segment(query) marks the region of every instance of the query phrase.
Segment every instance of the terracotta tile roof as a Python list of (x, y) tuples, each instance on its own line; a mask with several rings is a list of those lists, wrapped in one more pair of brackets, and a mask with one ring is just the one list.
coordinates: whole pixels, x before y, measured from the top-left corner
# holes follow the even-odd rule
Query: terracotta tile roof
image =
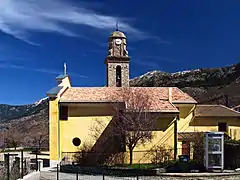
[(195, 111), (195, 116), (198, 117), (240, 117), (240, 113), (229, 108), (225, 106), (221, 105), (197, 105)]
[[(172, 91), (173, 97), (173, 103), (197, 103), (195, 99), (194, 99), (186, 93), (183, 92), (183, 91), (176, 87), (173, 87), (172, 89), (173, 93)], [(166, 88), (168, 88), (167, 86)]]
[[(117, 99), (113, 100), (113, 95), (125, 90), (127, 88), (111, 87), (80, 87), (82, 88), (77, 87), (73, 87), (66, 90), (64, 94), (60, 97), (60, 102), (109, 102), (120, 101), (120, 99), (116, 100)], [(168, 98), (169, 88), (165, 87), (130, 87), (132, 91), (133, 90), (139, 90), (143, 93), (148, 95), (151, 99), (151, 105), (150, 110), (159, 111), (172, 111), (176, 112), (178, 111), (176, 107), (168, 101)], [(189, 102), (196, 103), (196, 101), (188, 95), (177, 88), (172, 88), (172, 97), (174, 101)]]

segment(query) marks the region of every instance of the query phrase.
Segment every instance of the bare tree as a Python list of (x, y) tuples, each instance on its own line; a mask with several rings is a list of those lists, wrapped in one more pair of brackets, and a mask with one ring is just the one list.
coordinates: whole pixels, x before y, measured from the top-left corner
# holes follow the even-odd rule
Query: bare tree
[(39, 134), (35, 136), (33, 140), (33, 146), (39, 150), (41, 150), (44, 146), (45, 148), (45, 144), (48, 143), (48, 134)]
[(114, 94), (115, 98), (119, 102), (114, 104), (114, 119), (113, 117), (114, 125), (113, 134), (123, 146), (127, 146), (129, 150), (130, 156), (130, 164), (132, 164), (133, 158), (133, 151), (136, 146), (140, 145), (144, 145), (149, 142), (153, 139), (153, 132), (155, 125), (155, 121), (157, 113), (150, 112), (153, 106), (153, 99), (145, 92), (140, 88), (121, 88), (121, 90)]
[(155, 147), (148, 153), (152, 156), (150, 156), (152, 163), (156, 164), (163, 163), (170, 160), (173, 160), (173, 155), (174, 157), (173, 149), (169, 146), (163, 145), (159, 145)]
[[(204, 147), (203, 142), (204, 134), (200, 132), (196, 132), (194, 133), (186, 133), (186, 135), (183, 135), (182, 141), (186, 144), (188, 145), (186, 151), (189, 151), (188, 154), (189, 156), (191, 150), (193, 153), (193, 159), (195, 163), (200, 164), (204, 161), (201, 160), (204, 158)], [(191, 145), (193, 146), (190, 146)]]
[(37, 149), (38, 149), (38, 151), (42, 150), (44, 148), (48, 148), (49, 141), (48, 143), (49, 135), (49, 129), (47, 127), (49, 126), (48, 122), (42, 122), (36, 125), (35, 123), (28, 125), (30, 126), (25, 127), (26, 132), (28, 132), (28, 137), (24, 139), (25, 145), (26, 146), (30, 144), (30, 148)]
[(5, 143), (6, 141), (6, 147), (9, 148), (14, 148), (16, 151), (16, 148), (22, 144), (24, 138), (24, 134), (19, 132), (14, 126), (10, 126), (9, 125), (6, 139)]

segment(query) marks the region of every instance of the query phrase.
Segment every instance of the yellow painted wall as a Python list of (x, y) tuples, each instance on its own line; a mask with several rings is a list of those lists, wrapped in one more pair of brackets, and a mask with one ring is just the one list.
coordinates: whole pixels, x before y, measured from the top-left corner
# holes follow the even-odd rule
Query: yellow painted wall
[(155, 146), (159, 145), (163, 143), (165, 143), (170, 146), (173, 147), (173, 139), (174, 127), (172, 122), (175, 118), (177, 116), (173, 116), (171, 117), (167, 117), (169, 118), (163, 117), (159, 117), (156, 121), (156, 128), (152, 131), (153, 133), (153, 139), (148, 143), (143, 146), (144, 145), (140, 145), (136, 146), (135, 151), (145, 151), (151, 149)]
[(69, 77), (64, 77), (66, 78), (62, 79), (63, 80), (57, 83), (59, 83), (58, 86), (69, 87), (71, 87), (71, 83)]
[[(61, 152), (73, 152), (78, 150), (72, 143), (72, 139), (75, 137), (79, 137), (82, 142), (82, 146), (84, 142), (93, 145), (95, 141), (92, 137), (91, 132), (92, 132), (91, 127), (93, 127), (97, 119), (105, 123), (105, 127), (110, 122), (112, 118), (111, 113), (112, 115), (111, 108), (102, 106), (104, 107), (69, 107), (69, 116), (68, 120), (60, 120), (60, 133), (61, 141), (60, 139)], [(166, 145), (166, 149), (167, 148), (173, 149), (174, 139), (173, 140), (174, 134), (174, 128), (172, 123), (176, 116), (177, 115), (173, 115), (168, 117), (159, 117), (156, 122), (156, 127), (153, 131), (154, 137), (152, 141), (143, 146), (138, 146), (134, 149), (133, 162), (138, 163), (140, 162), (145, 163), (150, 161), (149, 156), (150, 155), (146, 155), (146, 151), (148, 151), (158, 145)]]
[(61, 82), (57, 82), (59, 83), (58, 86), (63, 86), (63, 87), (58, 94), (56, 98), (50, 98), (49, 103), (49, 144), (50, 156), (50, 160), (59, 160), (60, 158), (59, 137), (60, 139), (59, 132), (60, 127), (59, 124), (59, 104), (58, 106), (60, 95), (67, 89), (65, 88), (71, 87), (71, 85), (69, 77), (65, 77)]
[(185, 132), (189, 126), (189, 124), (193, 118), (193, 114), (194, 116), (193, 112), (195, 107), (194, 105), (190, 106), (184, 107), (179, 107), (180, 114), (179, 115), (178, 128), (178, 132)]
[(234, 139), (239, 140), (240, 138), (240, 118), (235, 118), (215, 117), (196, 117), (198, 118), (194, 118), (194, 119), (190, 124), (186, 131), (189, 132), (194, 131), (198, 132), (211, 131), (218, 131), (218, 123), (221, 122), (226, 122), (227, 124), (227, 131), (228, 135), (232, 137)]
[[(112, 117), (108, 107), (94, 107), (90, 108), (82, 107), (69, 107), (69, 115), (68, 120), (60, 120), (60, 137), (61, 156), (63, 152), (74, 152), (79, 150), (79, 148), (83, 148), (83, 145), (93, 146), (95, 142), (95, 138), (94, 136), (98, 134), (99, 136), (102, 135), (93, 131), (99, 128), (103, 131), (109, 123), (111, 121)], [(80, 138), (81, 142), (81, 144), (79, 147), (75, 147), (72, 142), (73, 138), (74, 138), (76, 137)]]
[(240, 119), (232, 117), (233, 118), (219, 117), (193, 117), (193, 114), (191, 114), (186, 118), (183, 117), (185, 116), (181, 116), (181, 114), (185, 111), (186, 113), (186, 110), (183, 111), (182, 108), (180, 108), (180, 123), (183, 128), (178, 128), (178, 132), (217, 132), (218, 130), (218, 123), (221, 122), (226, 122), (227, 124), (227, 134), (233, 139), (239, 140), (240, 138)]
[(59, 116), (58, 109), (58, 98), (54, 98), (56, 99), (50, 99), (49, 104), (49, 140), (50, 158), (52, 160), (58, 160), (58, 127), (58, 114)]
[[(173, 149), (174, 145), (174, 130), (173, 123), (166, 131), (160, 130), (160, 127), (158, 131), (153, 131), (153, 137), (152, 141), (144, 145), (139, 145), (134, 148), (133, 159), (133, 163), (151, 163), (152, 159), (153, 157), (154, 159), (155, 154), (154, 150), (157, 149), (157, 146), (163, 146), (163, 145), (168, 149)], [(159, 122), (158, 126), (161, 127), (161, 125)], [(148, 151), (153, 151), (151, 152), (146, 152)], [(161, 121), (161, 120), (160, 118), (159, 121)], [(127, 151), (129, 152), (128, 148)], [(174, 117), (171, 118), (174, 119)], [(164, 121), (164, 119), (162, 120), (163, 121)], [(166, 119), (165, 120), (166, 122)], [(129, 160), (128, 161), (129, 163)]]
[[(76, 137), (80, 138), (82, 142), (79, 148), (81, 148), (84, 143), (87, 143), (88, 145), (92, 145), (95, 143), (95, 139), (93, 138), (92, 133), (93, 127), (98, 125), (97, 121), (101, 121), (104, 125), (103, 130), (108, 124), (112, 118), (112, 113), (110, 108), (106, 106), (98, 107), (86, 107), (69, 107), (69, 112), (68, 110), (69, 115), (68, 120), (60, 120), (60, 150), (61, 160), (63, 157), (61, 156), (66, 154), (64, 153), (78, 151), (78, 148), (72, 144), (72, 139)], [(151, 149), (156, 145), (166, 143), (170, 146), (167, 148), (173, 148), (173, 124), (169, 127), (168, 127), (175, 117), (175, 115), (170, 117), (160, 117), (157, 121), (156, 126), (157, 124), (156, 128), (153, 132), (154, 136), (153, 142), (149, 143), (144, 146), (138, 146), (133, 150), (140, 152), (135, 152), (134, 157), (134, 164), (140, 161), (144, 163), (150, 159), (145, 155), (146, 151)]]
[[(112, 118), (112, 112), (110, 107), (105, 106), (101, 105), (102, 106), (93, 106), (69, 107), (69, 116), (68, 120), (60, 120), (60, 150), (59, 155), (62, 155), (62, 152), (73, 152), (79, 150), (72, 143), (72, 139), (76, 137), (80, 138), (82, 142), (80, 148), (85, 143), (92, 145), (96, 142), (92, 135), (92, 128), (98, 125), (98, 122), (96, 120), (100, 121), (104, 124), (103, 129), (108, 125)], [(218, 131), (218, 122), (228, 122), (228, 132), (230, 136), (234, 139), (240, 139), (240, 120), (232, 118), (194, 118), (193, 115), (194, 105), (182, 105), (178, 107), (180, 112), (179, 116), (178, 125), (178, 132), (190, 132), (213, 131)], [(149, 143), (143, 146), (137, 146), (134, 150), (133, 159), (133, 163), (149, 163), (152, 161), (152, 157), (154, 157), (154, 152), (147, 153), (145, 152), (160, 146), (164, 146), (171, 149), (173, 154), (174, 138), (174, 128), (173, 121), (176, 115), (169, 117), (159, 117), (157, 120), (156, 127), (153, 131), (154, 136), (153, 140)], [(57, 137), (58, 129), (57, 121), (58, 119), (58, 104), (57, 99), (50, 102), (50, 160), (57, 160), (58, 154), (57, 155), (58, 149)], [(178, 142), (178, 154), (181, 154), (181, 142)], [(129, 162), (129, 155), (125, 162)], [(127, 152), (129, 150), (126, 148)]]
[[(158, 131), (153, 131), (154, 135), (154, 137), (152, 141), (144, 146), (139, 146), (134, 149), (134, 151), (147, 151), (152, 149), (156, 149), (157, 146), (163, 146), (168, 150), (166, 151), (171, 151), (173, 156), (174, 150), (173, 152), (174, 146), (174, 125), (173, 123), (169, 126), (165, 129), (166, 125), (170, 122), (171, 122), (169, 118), (163, 118), (159, 117), (157, 121), (157, 127)], [(186, 105), (188, 106), (183, 106), (179, 107), (180, 115), (179, 113), (178, 127), (178, 131), (183, 131), (187, 129), (188, 127), (193, 115), (192, 111), (193, 111), (195, 106), (193, 105)], [(151, 161), (154, 156), (154, 152), (150, 153), (144, 152), (135, 152), (133, 155), (133, 163), (151, 163)], [(178, 153), (181, 154), (181, 142), (178, 142)], [(172, 121), (174, 118), (176, 117), (172, 117)]]

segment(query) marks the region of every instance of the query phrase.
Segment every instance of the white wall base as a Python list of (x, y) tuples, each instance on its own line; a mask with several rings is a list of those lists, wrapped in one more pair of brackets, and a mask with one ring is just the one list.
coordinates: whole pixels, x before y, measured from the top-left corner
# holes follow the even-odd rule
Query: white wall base
[(57, 167), (57, 163), (58, 164), (61, 162), (57, 160), (50, 160), (50, 167)]

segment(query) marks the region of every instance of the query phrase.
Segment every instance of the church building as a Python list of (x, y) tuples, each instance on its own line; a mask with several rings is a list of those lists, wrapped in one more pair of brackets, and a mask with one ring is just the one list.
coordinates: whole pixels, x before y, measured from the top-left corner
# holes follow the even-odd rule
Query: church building
[[(108, 39), (108, 52), (104, 62), (106, 67), (106, 86), (102, 87), (72, 87), (70, 78), (67, 74), (59, 75), (56, 79), (58, 85), (47, 92), (49, 99), (49, 130), (50, 164), (53, 166), (67, 156), (67, 153), (75, 152), (87, 145), (90, 146), (90, 151), (101, 153), (110, 153), (111, 149), (114, 144), (106, 144), (107, 134), (112, 133), (108, 130), (114, 114), (113, 115), (112, 104), (120, 101), (121, 97), (113, 96), (120, 92), (124, 92), (127, 88), (130, 91), (139, 91), (149, 96), (153, 104), (149, 108), (149, 113), (158, 113), (156, 126), (153, 130), (155, 135), (151, 142), (144, 146), (139, 146), (135, 147), (133, 155), (133, 163), (149, 163), (149, 158), (146, 158), (146, 152), (157, 146), (162, 145), (173, 149), (174, 157), (184, 152), (181, 149), (184, 143), (181, 139), (182, 134), (187, 133), (214, 131), (224, 131), (230, 136), (236, 139), (240, 139), (240, 113), (222, 106), (211, 107), (198, 105), (196, 100), (176, 87), (129, 87), (129, 74), (130, 58), (127, 49), (127, 39), (124, 33), (117, 30), (110, 35)], [(98, 126), (100, 121), (104, 126), (98, 138), (92, 136), (92, 127)], [(104, 133), (105, 140), (101, 140)], [(222, 116), (220, 112), (225, 112)]]

